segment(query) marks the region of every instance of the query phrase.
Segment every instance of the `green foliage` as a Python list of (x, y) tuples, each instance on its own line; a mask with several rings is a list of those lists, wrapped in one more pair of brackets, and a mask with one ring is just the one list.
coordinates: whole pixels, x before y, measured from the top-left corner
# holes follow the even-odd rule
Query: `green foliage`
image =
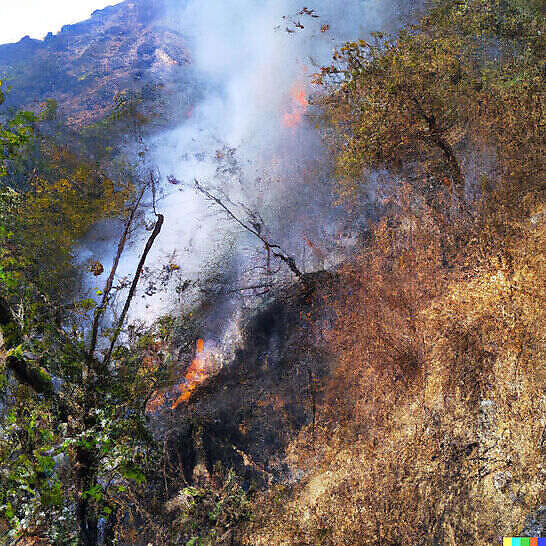
[[(17, 298), (26, 304), (25, 317), (41, 316), (45, 298), (54, 306), (67, 299), (78, 273), (72, 262), (74, 245), (94, 223), (106, 217), (121, 216), (133, 190), (131, 183), (118, 184), (106, 177), (93, 165), (74, 154), (63, 144), (58, 144), (52, 137), (36, 136), (33, 127), (38, 123), (46, 123), (56, 119), (57, 105), (54, 100), (44, 102), (44, 108), (40, 117), (28, 112), (19, 112), (0, 119), (0, 172), (5, 186), (0, 190), (0, 295), (10, 300)], [(91, 300), (74, 308), (83, 313), (91, 311)], [(0, 104), (4, 101), (0, 80)]]
[(9, 536), (15, 538), (24, 533), (31, 533), (40, 528), (49, 525), (53, 528), (55, 519), (61, 516), (63, 507), (68, 498), (64, 492), (54, 456), (58, 453), (57, 443), (60, 435), (54, 433), (53, 418), (49, 408), (46, 404), (29, 400), (23, 404), (24, 397), (21, 392), (19, 396), (20, 403), (9, 412), (0, 429), (0, 459), (2, 463), (2, 471), (0, 475), (0, 516), (9, 522), (10, 528)]
[(232, 470), (225, 473), (217, 466), (217, 478), (221, 483), (220, 487), (207, 486), (202, 488), (198, 487), (186, 487), (182, 489), (177, 497), (169, 502), (170, 509), (179, 511), (180, 515), (174, 523), (173, 527), (175, 534), (174, 540), (176, 544), (212, 545), (225, 538), (228, 533), (233, 532), (236, 526), (250, 517), (251, 506), (247, 495), (241, 486), (239, 479)]
[[(0, 178), (5, 177), (8, 173), (8, 162), (16, 157), (21, 150), (31, 139), (33, 135), (33, 125), (38, 119), (33, 113), (26, 111), (18, 112), (13, 116), (4, 121), (0, 117)], [(6, 91), (2, 91), (2, 80), (0, 80), (0, 106), (4, 103)]]
[[(119, 186), (87, 164), (65, 151), (52, 145), (46, 147), (49, 172), (45, 169), (43, 178), (35, 176), (29, 185), (31, 189), (23, 194), (6, 187), (0, 191), (0, 293), (9, 300), (16, 298), (24, 302), (27, 318), (32, 322), (32, 315), (39, 321), (43, 319), (44, 304), (48, 300), (50, 308), (68, 299), (79, 274), (73, 263), (73, 247), (95, 222), (106, 217), (123, 215), (124, 206), (132, 191), (132, 185)], [(92, 299), (76, 302), (73, 308), (79, 315), (91, 312), (95, 304)]]
[(542, 110), (543, 60), (545, 25), (534, 3), (517, 0), (490, 1), (474, 2), (437, 2), (419, 25), (407, 27), (393, 37), (375, 33), (372, 43), (362, 40), (346, 44), (335, 56), (333, 66), (323, 68), (319, 81), (332, 81), (332, 92), (326, 100), (330, 120), (338, 129), (336, 136), (339, 148), (338, 171), (347, 193), (354, 192), (367, 169), (386, 169), (393, 173), (410, 173), (418, 187), (429, 196), (442, 191), (445, 187), (456, 190), (463, 200), (465, 185), (462, 166), (466, 149), (471, 142), (482, 142), (500, 148), (501, 155), (524, 138), (519, 121), (528, 117), (526, 145), (534, 138), (539, 124), (533, 123)]
[(44, 121), (56, 121), (58, 114), (58, 104), (56, 100), (52, 99), (48, 99), (42, 104), (43, 109), (39, 118)]
[[(90, 486), (81, 491), (81, 498), (86, 499), (95, 513), (107, 518), (113, 517), (117, 508), (130, 501), (124, 499), (129, 491), (143, 487), (149, 475), (154, 473), (158, 464), (159, 454), (143, 420), (143, 414), (138, 411), (143, 402), (128, 389), (118, 389), (115, 380), (110, 386), (101, 384), (102, 410), (92, 410), (94, 426), (82, 426), (82, 416), (69, 417), (68, 424), (61, 422), (55, 404), (29, 396), (28, 389), (20, 387), (16, 397), (19, 405), (10, 411), (0, 431), (0, 458), (3, 470), (0, 474), (0, 516), (10, 524), (10, 536), (40, 533), (46, 528), (48, 538), (77, 536), (78, 524), (74, 519), (74, 513), (58, 521), (63, 508), (78, 503), (78, 491), (74, 487), (73, 465), (82, 451), (92, 453), (97, 465), (95, 477), (100, 476), (102, 482), (91, 481)], [(74, 394), (74, 402), (82, 404), (81, 395)], [(60, 541), (53, 544), (66, 544)], [(60, 374), (65, 370), (58, 368)]]
[[(25, 374), (25, 385), (31, 384), (35, 390), (7, 381), (2, 368), (2, 387), (13, 411), (6, 417), (0, 436), (0, 524), (9, 526), (9, 539), (26, 535), (40, 536), (52, 544), (73, 544), (83, 521), (76, 519), (76, 506), (85, 506), (87, 521), (103, 517), (112, 521), (118, 509), (129, 506), (128, 495), (145, 486), (147, 477), (158, 464), (157, 449), (143, 418), (146, 400), (165, 372), (158, 358), (153, 365), (144, 359), (150, 346), (141, 343), (133, 350), (116, 350), (111, 360), (112, 370), (104, 369), (89, 351), (84, 339), (85, 325), (97, 304), (91, 297), (68, 304), (78, 272), (73, 263), (73, 248), (94, 223), (104, 218), (123, 217), (133, 192), (132, 183), (116, 183), (96, 168), (50, 138), (34, 138), (32, 151), (23, 147), (30, 142), (29, 126), (39, 120), (26, 114), (15, 114), (9, 124), (1, 127), (6, 144), (0, 151), (3, 164), (9, 166), (0, 195), (0, 297), (13, 313), (13, 324), (3, 325), (4, 342), (13, 366), (16, 361)], [(50, 122), (56, 120), (56, 103), (49, 101), (39, 121)], [(91, 467), (84, 468), (80, 461), (91, 461)]]

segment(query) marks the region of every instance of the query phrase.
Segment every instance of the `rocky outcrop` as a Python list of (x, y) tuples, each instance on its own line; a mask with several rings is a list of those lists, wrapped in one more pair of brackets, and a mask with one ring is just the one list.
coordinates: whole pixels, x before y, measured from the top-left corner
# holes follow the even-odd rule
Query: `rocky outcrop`
[(37, 110), (43, 101), (50, 98), (57, 100), (69, 122), (74, 125), (82, 125), (99, 118), (111, 108), (115, 94), (128, 89), (133, 90), (155, 85), (170, 85), (179, 78), (172, 71), (189, 64), (190, 60), (184, 37), (167, 26), (164, 18), (163, 1), (137, 0), (124, 2), (95, 12), (89, 20), (72, 25), (65, 25), (57, 35), (48, 34), (43, 41), (26, 37), (17, 43), (0, 45), (0, 79), (5, 80), (13, 88), (7, 99), (7, 105)]

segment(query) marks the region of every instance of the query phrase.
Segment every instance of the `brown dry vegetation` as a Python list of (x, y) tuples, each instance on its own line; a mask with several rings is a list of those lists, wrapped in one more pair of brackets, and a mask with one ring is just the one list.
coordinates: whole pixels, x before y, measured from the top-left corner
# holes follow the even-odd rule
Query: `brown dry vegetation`
[[(444, 0), (436, 2), (420, 24), (388, 39), (378, 35), (372, 45), (362, 41), (347, 45), (336, 57), (342, 66), (325, 67), (317, 82), (327, 75), (343, 75), (322, 94), (327, 137), (336, 154), (341, 198), (358, 208), (360, 195), (375, 194), (379, 220), (370, 227), (370, 237), (351, 262), (340, 267), (334, 284), (323, 311), (286, 311), (279, 305), (271, 306), (249, 331), (250, 342), (228, 374), (219, 375), (194, 400), (174, 438), (172, 461), (166, 439), (160, 464), (150, 455), (146, 470), (155, 482), (148, 486), (132, 466), (140, 460), (127, 449), (128, 471), (110, 480), (134, 479), (136, 486), (105, 495), (112, 543), (117, 524), (135, 544), (141, 531), (157, 543), (277, 545), (488, 545), (521, 533), (525, 518), (545, 502), (546, 462), (545, 270), (546, 210), (544, 195), (544, 39), (546, 31), (538, 0)], [(167, 400), (164, 391), (149, 399), (169, 354), (152, 332), (131, 356), (120, 356), (112, 392), (118, 406), (111, 413), (114, 424), (140, 404), (157, 409)], [(75, 234), (87, 226), (78, 203), (79, 189), (63, 179), (45, 188), (63, 207), (61, 217), (39, 191), (28, 201), (30, 226), (50, 219), (55, 228), (45, 230), (70, 247), (66, 218)], [(205, 441), (228, 460), (269, 485), (274, 482), (271, 467), (283, 467), (294, 481), (249, 494), (232, 471), (226, 472), (206, 453)], [(335, 360), (328, 374), (315, 374), (301, 354), (314, 356), (323, 338)], [(283, 373), (269, 372), (268, 335), (284, 339)], [(113, 190), (108, 182), (99, 198), (85, 213), (94, 219), (106, 211)], [(274, 427), (288, 444), (286, 461), (279, 461), (269, 433)], [(244, 451), (245, 446), (271, 451), (263, 466)], [(124, 437), (142, 433), (140, 420), (115, 433)], [(370, 192), (366, 173), (381, 173), (385, 181)], [(80, 499), (86, 500), (93, 488), (75, 484)], [(90, 516), (105, 514), (97, 499)], [(93, 409), (103, 399), (83, 401)], [(157, 332), (173, 330), (169, 320)], [(302, 406), (291, 403), (306, 392)], [(290, 325), (290, 336), (275, 320)], [(300, 297), (315, 307), (308, 292)], [(254, 365), (264, 357), (263, 371)]]
[[(385, 214), (373, 228), (370, 242), (354, 262), (343, 267), (344, 295), (334, 301), (338, 319), (328, 338), (338, 361), (323, 389), (315, 430), (304, 430), (291, 447), (289, 462), (306, 476), (293, 486), (280, 486), (264, 495), (259, 511), (241, 539), (246, 544), (396, 545), (403, 544), (492, 544), (504, 536), (519, 536), (527, 516), (545, 500), (546, 375), (545, 356), (546, 302), (543, 116), (540, 65), (529, 52), (544, 50), (535, 22), (511, 3), (478, 1), (463, 8), (455, 2), (439, 2), (414, 36), (407, 35), (382, 45), (348, 44), (346, 80), (328, 100), (338, 139), (342, 196), (353, 199), (360, 193), (360, 168), (389, 168), (395, 181), (382, 204)], [(451, 72), (465, 50), (475, 59), (476, 36), (492, 33), (509, 52), (494, 70), (468, 61), (469, 75)], [(512, 55), (521, 45), (519, 33), (526, 24), (537, 40), (527, 45), (530, 61)], [(418, 97), (405, 101), (399, 89), (422, 89)], [(465, 197), (455, 183), (461, 172), (467, 177)], [(425, 54), (427, 47), (442, 52), (442, 64)], [(410, 163), (389, 163), (392, 152), (400, 160), (402, 151)], [(486, 149), (494, 150), (494, 167), (483, 158)], [(423, 136), (429, 138), (430, 153), (422, 148)], [(494, 30), (489, 25), (491, 15), (498, 16)], [(515, 20), (520, 27), (514, 35), (511, 25)], [(406, 116), (413, 128), (401, 127)], [(420, 116), (430, 127), (423, 131)], [(335, 66), (322, 71), (335, 74)], [(499, 16), (504, 7), (510, 15)]]
[[(448, 270), (442, 267), (438, 241), (440, 227), (424, 209), (419, 216), (403, 206), (397, 214), (398, 224), (389, 228), (389, 218), (377, 224), (370, 250), (355, 264), (345, 268), (347, 295), (339, 308), (339, 321), (330, 338), (339, 355), (338, 365), (326, 387), (317, 431), (305, 430), (292, 447), (291, 464), (308, 472), (306, 479), (293, 489), (277, 489), (266, 497), (267, 512), (252, 523), (246, 544), (488, 544), (504, 536), (517, 535), (527, 515), (544, 499), (545, 470), (542, 437), (546, 410), (544, 334), (545, 318), (544, 207), (516, 225), (518, 236), (503, 241), (496, 253), (473, 269), (464, 265)], [(468, 254), (464, 252), (458, 259), (467, 265), (479, 251), (479, 244)]]

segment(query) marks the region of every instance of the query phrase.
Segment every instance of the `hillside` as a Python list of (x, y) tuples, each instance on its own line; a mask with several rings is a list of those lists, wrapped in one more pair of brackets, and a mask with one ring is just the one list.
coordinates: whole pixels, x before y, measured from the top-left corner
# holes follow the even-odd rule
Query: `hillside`
[[(546, 205), (544, 127), (545, 24), (543, 0), (430, 0), (393, 26), (399, 0), (315, 0), (308, 8), (277, 0), (163, 0), (133, 0), (95, 13), (92, 18), (41, 41), (27, 39), (0, 47), (0, 62), (14, 90), (0, 90), (0, 544), (10, 546), (260, 546), (441, 546), (506, 544), (511, 536), (546, 537)], [(49, 96), (58, 101), (61, 117), (12, 111), (3, 103), (37, 109)], [(168, 9), (183, 30), (175, 33), (166, 17)], [(107, 116), (116, 92), (129, 91)]]
[(162, 2), (147, 0), (137, 2), (128, 0), (115, 6), (95, 11), (90, 19), (73, 25), (65, 25), (57, 35), (50, 34), (42, 41), (25, 37), (17, 43), (0, 45), (0, 78), (13, 89), (6, 104), (38, 111), (43, 100), (52, 98), (57, 101), (68, 122), (73, 125), (82, 125), (102, 116), (112, 104), (115, 94), (127, 89), (139, 90), (147, 86), (168, 83), (173, 79), (173, 71), (190, 63), (190, 56), (183, 36), (167, 27), (162, 19)]

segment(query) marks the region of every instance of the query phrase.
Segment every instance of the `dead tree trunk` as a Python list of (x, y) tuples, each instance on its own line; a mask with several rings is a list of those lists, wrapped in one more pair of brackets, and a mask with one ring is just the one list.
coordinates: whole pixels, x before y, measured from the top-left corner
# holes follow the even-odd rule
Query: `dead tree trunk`
[(130, 210), (130, 214), (119, 242), (116, 255), (108, 278), (103, 293), (101, 303), (95, 310), (90, 342), (88, 351), (90, 359), (94, 359), (94, 354), (97, 342), (100, 320), (107, 307), (115, 276), (120, 259), (126, 244), (128, 235), (141, 201), (146, 189), (145, 185), (139, 193), (137, 198)]
[(134, 278), (132, 283), (116, 328), (107, 353), (102, 364), (103, 369), (107, 368), (115, 345), (127, 316), (128, 311), (133, 298), (149, 252), (151, 249), (155, 240), (160, 233), (164, 220), (164, 216), (160, 214), (157, 214), (157, 220), (154, 228), (147, 242), (144, 250), (136, 270)]

